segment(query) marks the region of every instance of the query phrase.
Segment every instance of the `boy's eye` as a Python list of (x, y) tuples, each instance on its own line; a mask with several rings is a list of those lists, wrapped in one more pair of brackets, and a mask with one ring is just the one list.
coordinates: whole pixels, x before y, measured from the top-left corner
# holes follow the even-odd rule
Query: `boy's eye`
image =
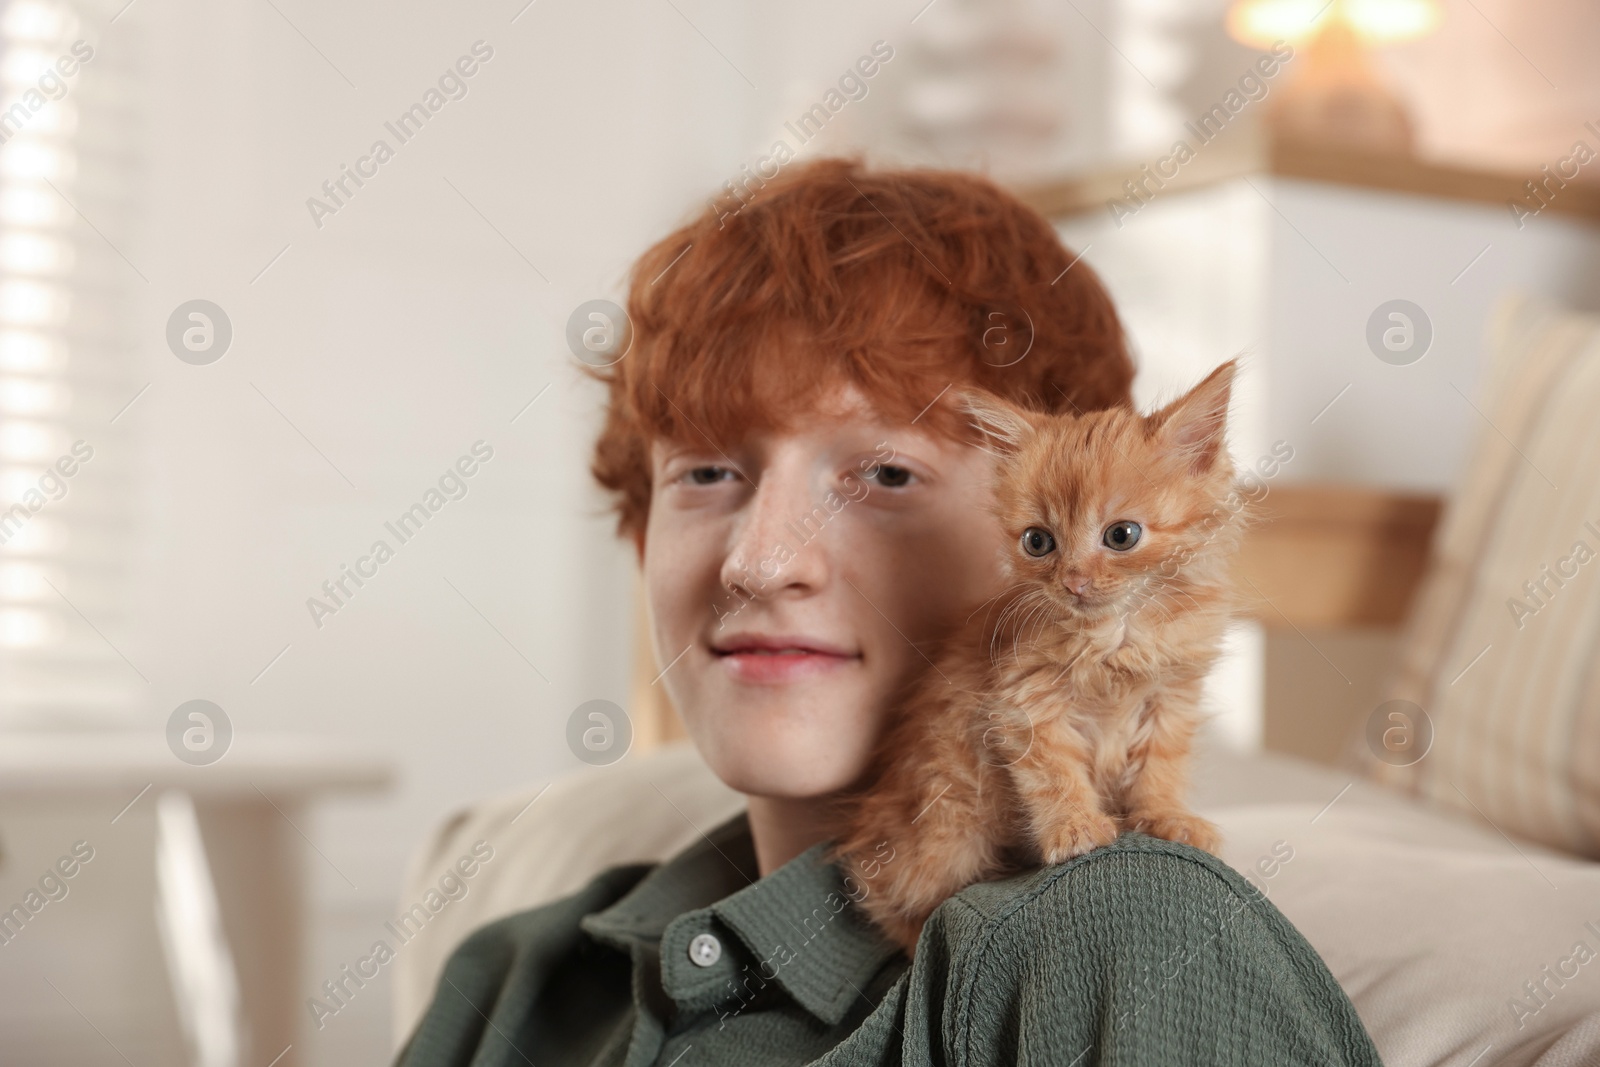
[(913, 473), (904, 467), (889, 465), (880, 465), (878, 469), (878, 480), (882, 486), (892, 488), (902, 487), (907, 484)]
[(722, 475), (737, 475), (731, 469), (719, 466), (703, 466), (692, 468), (683, 475), (694, 485), (710, 485), (722, 480)]

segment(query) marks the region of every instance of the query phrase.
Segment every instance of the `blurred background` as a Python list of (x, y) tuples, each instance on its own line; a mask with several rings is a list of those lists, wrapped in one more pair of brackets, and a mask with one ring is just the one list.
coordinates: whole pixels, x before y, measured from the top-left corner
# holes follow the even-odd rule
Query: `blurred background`
[[(387, 1062), (393, 1045), (385, 968), (328, 1001), (323, 986), (368, 953), (395, 913), (405, 863), (429, 827), (470, 801), (582, 768), (567, 726), (587, 700), (627, 708), (636, 746), (674, 734), (673, 720), (635, 695), (658, 669), (641, 635), (633, 567), (586, 472), (603, 395), (577, 371), (587, 301), (622, 301), (630, 261), (692, 213), (751, 194), (780, 158), (859, 152), (871, 162), (968, 168), (992, 175), (1048, 214), (1112, 289), (1133, 336), (1141, 404), (1169, 397), (1236, 352), (1252, 352), (1232, 441), (1241, 463), (1277, 454), (1273, 484), (1338, 484), (1352, 493), (1331, 507), (1357, 515), (1374, 491), (1414, 502), (1396, 550), (1420, 552), (1439, 501), (1468, 460), (1487, 321), (1504, 293), (1534, 292), (1582, 309), (1599, 305), (1600, 7), (1571, 0), (1316, 1), (974, 0), (750, 5), (714, 0), (315, 4), (300, 0), (12, 0), (0, 6), (0, 776), (0, 906), (25, 912), (0, 930), (0, 1063), (249, 1065)], [(1241, 626), (1218, 686), (1219, 732), (1228, 744), (1331, 760), (1338, 736), (1370, 707), (1398, 612), (1378, 581), (1369, 617), (1323, 634), (1314, 615)]]

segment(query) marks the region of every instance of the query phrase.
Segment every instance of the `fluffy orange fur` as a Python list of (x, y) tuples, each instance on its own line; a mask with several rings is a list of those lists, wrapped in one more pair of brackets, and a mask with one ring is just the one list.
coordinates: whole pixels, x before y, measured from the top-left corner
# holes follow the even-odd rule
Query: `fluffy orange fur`
[(948, 639), (901, 703), (876, 751), (866, 787), (848, 796), (831, 856), (851, 869), (873, 870), (861, 906), (909, 955), (933, 909), (961, 888), (1027, 867), (1060, 863), (1133, 830), (1215, 851), (1217, 828), (1185, 807), (1187, 756), (1201, 716), (1198, 698), (1235, 607), (1229, 572), (1244, 520), (1236, 473), (1223, 439), (1235, 364), (1230, 360), (1181, 398), (1147, 416), (1123, 406), (1077, 415), (1040, 415), (976, 390), (963, 393), (962, 405), (999, 456), (995, 511), (1010, 541), (1008, 589)]

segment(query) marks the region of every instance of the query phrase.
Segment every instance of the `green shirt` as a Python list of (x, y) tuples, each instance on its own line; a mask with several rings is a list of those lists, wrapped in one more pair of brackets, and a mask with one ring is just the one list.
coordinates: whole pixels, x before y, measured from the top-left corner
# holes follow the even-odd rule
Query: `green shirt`
[(1378, 1065), (1378, 1056), (1352, 1005), (1310, 945), (1251, 883), (1209, 853), (1135, 833), (1062, 864), (970, 887), (943, 904), (927, 922), (913, 963), (863, 920), (855, 904), (872, 886), (823, 861), (821, 844), (760, 878), (747, 819), (740, 813), (664, 864), (612, 867), (572, 896), (483, 926), (452, 953), (427, 1013), (396, 1060), (398, 1067), (542, 1067), (771, 1065), (1026, 1064), (1054, 1067), (1162, 1065)]

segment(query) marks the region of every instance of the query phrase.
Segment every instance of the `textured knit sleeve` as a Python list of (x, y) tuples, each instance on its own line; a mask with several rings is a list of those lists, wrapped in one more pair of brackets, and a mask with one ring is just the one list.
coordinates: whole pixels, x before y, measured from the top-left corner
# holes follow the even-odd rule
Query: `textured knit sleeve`
[(955, 1065), (1021, 1064), (1060, 1067), (1150, 1067), (1154, 1065), (1378, 1065), (1378, 1056), (1352, 1005), (1316, 953), (1278, 910), (1235, 871), (1199, 850), (1130, 834), (1116, 844), (1058, 866), (965, 891), (940, 909), (925, 935), (946, 981), (937, 1058)]

